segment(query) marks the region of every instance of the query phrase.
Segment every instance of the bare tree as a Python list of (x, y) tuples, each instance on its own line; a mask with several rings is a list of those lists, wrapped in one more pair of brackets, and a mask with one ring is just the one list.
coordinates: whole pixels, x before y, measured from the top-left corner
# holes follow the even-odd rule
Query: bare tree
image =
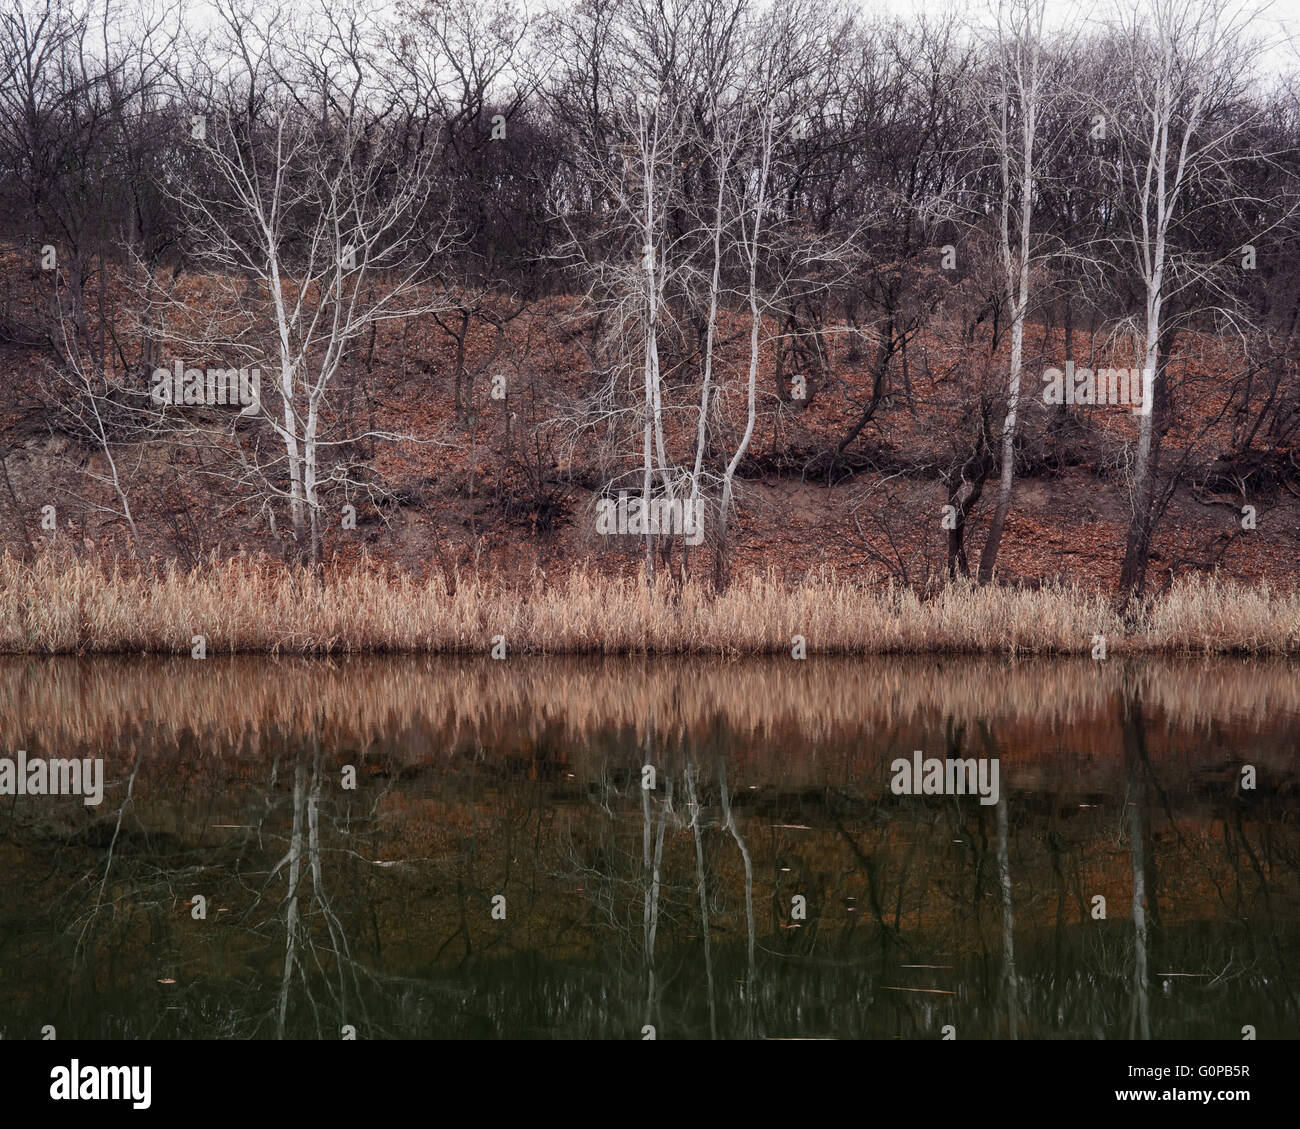
[(397, 138), (373, 103), (375, 62), (364, 53), (372, 40), (356, 12), (348, 16), (352, 33), (342, 41), (327, 31), (319, 40), (318, 55), (345, 50), (334, 82), (317, 74), (320, 91), (270, 67), (273, 50), (287, 37), (311, 35), (273, 16), (260, 26), (234, 6), (222, 6), (231, 58), (242, 61), (243, 102), (235, 94), (209, 109), (196, 138), (213, 182), (176, 185), (176, 196), (187, 217), (193, 255), (223, 281), (227, 301), (216, 332), (190, 342), (257, 358), (267, 336), (272, 344), (263, 352), (274, 374), (255, 411), (282, 443), (282, 453), (266, 462), (247, 452), (239, 481), (288, 500), (294, 534), (302, 554), (318, 564), (321, 552), (320, 490), (326, 482), (344, 480), (346, 471), (326, 465), (321, 453), (361, 437), (326, 438), (328, 398), (353, 346), (378, 324), (440, 312), (450, 305), (443, 291), (428, 285), (430, 266), (456, 242), (446, 218), (429, 223), (424, 207), (436, 181), (437, 153), (432, 149), (399, 161)]
[[(979, 564), (978, 579), (983, 584), (992, 579), (1014, 486), (1015, 442), (1020, 401), (1024, 332), (1030, 294), (1031, 241), (1035, 185), (1035, 148), (1043, 84), (1042, 41), (1045, 0), (1013, 0), (1009, 5), (999, 1), (996, 22), (997, 73), (998, 77), (997, 115), (993, 133), (1001, 191), (999, 203), (1000, 249), (1004, 273), (1010, 330), (1010, 350), (1007, 403), (1001, 438), (1001, 475), (996, 506)], [(1018, 138), (1012, 140), (1012, 121), (1019, 122)]]
[(1122, 63), (1114, 72), (1124, 79), (1099, 98), (1099, 112), (1117, 150), (1112, 179), (1123, 222), (1106, 242), (1119, 249), (1140, 282), (1143, 305), (1136, 337), (1143, 378), (1143, 396), (1132, 463), (1131, 514), (1120, 583), (1127, 596), (1137, 595), (1143, 589), (1154, 527), (1154, 503), (1160, 439), (1169, 420), (1168, 365), (1179, 323), (1170, 317), (1172, 304), (1211, 284), (1218, 260), (1197, 251), (1186, 232), (1191, 185), (1200, 197), (1209, 190), (1234, 199), (1233, 166), (1245, 156), (1234, 147), (1250, 118), (1238, 113), (1251, 51), (1244, 34), (1248, 13), (1223, 0), (1147, 0), (1146, 6), (1121, 9), (1118, 40), (1114, 44)]

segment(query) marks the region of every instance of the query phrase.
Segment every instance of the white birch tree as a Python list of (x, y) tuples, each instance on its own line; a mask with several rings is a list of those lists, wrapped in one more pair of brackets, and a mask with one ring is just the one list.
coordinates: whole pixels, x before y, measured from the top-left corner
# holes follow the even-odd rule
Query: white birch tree
[(430, 268), (456, 241), (446, 219), (428, 214), (435, 181), (435, 150), (398, 156), (387, 122), (372, 102), (378, 63), (364, 53), (369, 33), (353, 13), (346, 38), (333, 31), (316, 40), (320, 59), (343, 43), (347, 54), (336, 60), (335, 82), (327, 65), (309, 82), (276, 68), (272, 55), (285, 38), (307, 39), (312, 34), (274, 16), (260, 26), (240, 9), (222, 6), (231, 58), (239, 61), (240, 73), (228, 78), (229, 99), (200, 116), (194, 139), (212, 179), (174, 187), (188, 222), (189, 251), (224, 285), (226, 322), (203, 344), (265, 361), (269, 370), (255, 414), (278, 438), (283, 454), (264, 464), (246, 451), (241, 481), (287, 501), (300, 554), (317, 565), (321, 556), (320, 488), (343, 474), (323, 458), (332, 449), (361, 437), (326, 438), (329, 396), (353, 345), (379, 324), (447, 309), (447, 297), (429, 283)]
[(978, 582), (987, 584), (993, 576), (1014, 485), (1015, 441), (1020, 406), (1024, 331), (1030, 296), (1031, 241), (1036, 173), (1035, 156), (1040, 104), (1044, 84), (1042, 42), (1045, 0), (1000, 0), (996, 13), (997, 117), (992, 135), (998, 160), (1000, 249), (1010, 326), (1010, 350), (1006, 409), (1001, 438), (1001, 474), (997, 502), (978, 568)]
[(1251, 55), (1244, 34), (1250, 12), (1225, 0), (1143, 0), (1142, 5), (1121, 8), (1119, 23), (1121, 54), (1113, 71), (1123, 79), (1099, 108), (1119, 152), (1114, 164), (1115, 195), (1123, 221), (1113, 243), (1139, 281), (1143, 304), (1137, 331), (1137, 354), (1143, 372), (1143, 394), (1132, 461), (1131, 514), (1120, 583), (1127, 598), (1142, 591), (1151, 548), (1158, 449), (1168, 393), (1167, 364), (1176, 327), (1170, 319), (1170, 302), (1200, 286), (1212, 285), (1217, 264), (1180, 246), (1180, 227), (1187, 223), (1190, 185), (1202, 197), (1233, 198), (1233, 165), (1245, 155), (1235, 149), (1235, 141), (1249, 126), (1251, 116), (1236, 112)]

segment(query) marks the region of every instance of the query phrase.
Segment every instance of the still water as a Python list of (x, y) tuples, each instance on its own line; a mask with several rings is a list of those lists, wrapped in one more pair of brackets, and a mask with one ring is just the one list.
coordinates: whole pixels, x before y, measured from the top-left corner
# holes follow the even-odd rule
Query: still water
[[(103, 796), (0, 795), (0, 1038), (121, 1038), (871, 1038), (1192, 1038), (1300, 1038), (1300, 666), (1286, 661), (695, 660), (137, 659), (0, 660), (0, 758), (103, 758)], [(895, 794), (895, 761), (924, 757), (996, 761), (997, 795)]]

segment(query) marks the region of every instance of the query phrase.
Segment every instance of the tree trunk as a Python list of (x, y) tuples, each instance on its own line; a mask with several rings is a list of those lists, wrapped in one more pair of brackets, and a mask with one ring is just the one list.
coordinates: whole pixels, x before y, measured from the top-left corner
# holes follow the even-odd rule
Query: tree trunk
[(1167, 366), (1176, 333), (1167, 331), (1149, 344), (1146, 354), (1149, 359), (1142, 372), (1155, 371), (1151, 385), (1150, 404), (1144, 403), (1139, 419), (1138, 447), (1135, 461), (1132, 511), (1120, 581), (1122, 599), (1126, 608), (1144, 589), (1154, 531), (1154, 498), (1164, 417), (1167, 400)]

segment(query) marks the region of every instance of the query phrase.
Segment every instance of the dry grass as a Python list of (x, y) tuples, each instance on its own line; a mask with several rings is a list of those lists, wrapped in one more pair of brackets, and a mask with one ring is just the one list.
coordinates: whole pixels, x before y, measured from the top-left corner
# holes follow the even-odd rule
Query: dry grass
[(204, 635), (209, 653), (341, 654), (375, 652), (484, 653), (503, 635), (509, 654), (789, 654), (795, 635), (804, 637), (808, 654), (978, 653), (1007, 655), (1090, 654), (1095, 634), (1104, 635), (1110, 656), (1128, 652), (1290, 654), (1300, 651), (1300, 596), (1203, 580), (1180, 582), (1167, 593), (1148, 602), (1127, 626), (1103, 596), (1066, 584), (1030, 590), (952, 584), (924, 598), (902, 588), (866, 588), (825, 574), (791, 587), (770, 576), (744, 579), (719, 596), (701, 584), (647, 586), (634, 578), (607, 578), (576, 571), (558, 585), (539, 577), (511, 589), (477, 578), (453, 584), (367, 567), (317, 580), (310, 573), (253, 560), (213, 561), (188, 572), (171, 565), (152, 575), (44, 556), (31, 565), (0, 555), (0, 653), (190, 653), (192, 636)]

